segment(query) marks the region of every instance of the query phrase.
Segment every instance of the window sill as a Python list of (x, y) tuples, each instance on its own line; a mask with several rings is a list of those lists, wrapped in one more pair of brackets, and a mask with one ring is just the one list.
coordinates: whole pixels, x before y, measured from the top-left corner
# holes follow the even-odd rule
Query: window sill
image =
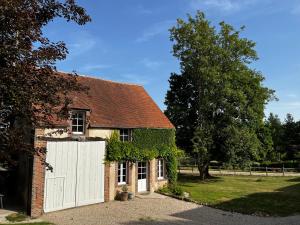
[(72, 132), (72, 135), (78, 135), (76, 136), (80, 135), (84, 135), (84, 133), (82, 132)]
[(166, 181), (168, 179), (164, 177), (159, 177), (158, 176), (157, 181)]
[(123, 186), (128, 184), (125, 182), (120, 182), (122, 183), (117, 183), (117, 186)]

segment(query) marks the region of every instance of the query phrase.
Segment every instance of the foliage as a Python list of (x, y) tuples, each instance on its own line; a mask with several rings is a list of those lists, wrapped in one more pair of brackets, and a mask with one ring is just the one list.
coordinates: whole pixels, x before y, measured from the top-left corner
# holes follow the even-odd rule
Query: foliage
[(272, 132), (270, 128), (265, 124), (261, 124), (261, 125), (257, 130), (257, 138), (258, 138), (260, 142), (259, 151), (259, 159), (264, 160), (270, 159), (273, 160), (276, 158), (276, 153), (274, 149), (274, 144), (272, 136)]
[[(27, 223), (16, 223), (19, 225), (55, 225), (53, 223), (43, 222), (31, 222)], [(8, 223), (3, 224), (1, 223), (0, 225), (5, 225)]]
[(124, 192), (128, 192), (128, 188), (127, 185), (123, 185), (122, 188), (123, 193)]
[(189, 193), (191, 199), (200, 203), (225, 210), (239, 212), (249, 214), (263, 215), (284, 216), (300, 214), (300, 181), (299, 177), (269, 177), (247, 176), (229, 176), (215, 177), (202, 182), (200, 182), (198, 177), (190, 175), (180, 175), (178, 179), (178, 185), (181, 186), (184, 191)]
[(297, 158), (298, 154), (300, 154), (300, 121), (296, 122), (295, 122), (293, 117), (291, 114), (287, 114), (285, 121), (283, 125), (283, 131), (284, 129), (283, 138), (283, 143), (285, 150), (287, 159), (293, 159)]
[(183, 196), (183, 190), (179, 185), (175, 184), (167, 184), (169, 185), (164, 185), (164, 186), (158, 189), (158, 192), (162, 193), (171, 194), (178, 196)]
[(197, 127), (194, 136), (192, 140), (193, 146), (193, 152), (194, 152), (196, 156), (196, 160), (200, 174), (200, 179), (205, 179), (207, 175), (208, 168), (210, 161), (211, 156), (209, 151), (212, 147), (213, 143), (213, 139), (210, 127)]
[(178, 176), (177, 172), (178, 166), (178, 162), (177, 157), (179, 154), (178, 149), (175, 148), (173, 151), (177, 151), (172, 154), (169, 154), (165, 156), (166, 166), (166, 170), (168, 178), (173, 184), (176, 183)]
[(153, 129), (145, 128), (143, 129), (133, 129), (133, 138), (132, 143), (133, 141), (134, 145), (140, 148), (150, 149), (151, 148), (159, 148), (163, 146), (175, 146), (175, 130), (173, 129)]
[(177, 156), (180, 156), (181, 152), (175, 145), (175, 131), (171, 129), (133, 129), (133, 142), (121, 142), (118, 133), (114, 132), (108, 140), (107, 143), (107, 150), (106, 161), (127, 161), (132, 162), (150, 160), (161, 157), (165, 159), (166, 163), (167, 176), (171, 183), (176, 183), (177, 177)]
[(270, 114), (266, 121), (265, 120), (265, 125), (270, 131), (272, 137), (273, 145), (273, 151), (275, 155), (274, 157), (269, 157), (269, 160), (281, 160), (281, 156), (284, 152), (284, 147), (283, 149), (284, 142), (283, 138), (284, 140), (283, 134), (284, 136), (284, 131), (280, 120), (277, 115), (275, 115), (272, 113), (270, 113)]
[(225, 162), (230, 165), (236, 165), (241, 168), (250, 166), (252, 161), (256, 161), (259, 157), (259, 153), (258, 148), (259, 150), (260, 144), (258, 137), (257, 139), (256, 133), (249, 129), (244, 127), (240, 128), (232, 126), (227, 128), (226, 132), (223, 132), (228, 136), (225, 139), (223, 150), (226, 154), (225, 158)]
[(182, 196), (183, 194), (183, 190), (179, 185), (175, 184), (176, 185), (172, 184), (168, 186), (169, 189), (171, 193), (177, 196)]
[(7, 221), (8, 220), (10, 222), (21, 222), (27, 219), (27, 216), (25, 214), (21, 213), (13, 213), (5, 217)]
[(266, 160), (273, 161), (277, 161), (279, 162), (283, 160), (295, 160), (300, 159), (300, 121), (295, 121), (291, 114), (287, 114), (285, 121), (282, 123), (278, 117), (278, 116), (271, 113), (268, 118), (265, 122), (265, 126), (270, 130), (274, 147), (273, 146), (274, 157), (267, 157)]
[[(251, 68), (249, 64), (258, 59), (255, 49), (255, 43), (245, 38), (240, 37), (243, 27), (239, 30), (235, 30), (231, 25), (221, 22), (218, 29), (211, 25), (202, 12), (198, 12), (195, 17), (188, 16), (188, 22), (178, 18), (176, 27), (171, 28), (171, 39), (174, 43), (173, 48), (173, 55), (179, 59), (181, 67), (181, 74), (171, 74), (170, 80), (170, 89), (167, 94), (165, 102), (167, 106), (166, 114), (176, 127), (177, 131), (178, 146), (197, 158), (200, 174), (206, 171), (202, 178), (208, 176), (207, 164), (212, 160), (222, 161), (228, 163), (232, 161), (246, 163), (243, 159), (243, 152), (248, 155), (245, 159), (250, 160), (259, 156), (260, 144), (256, 133), (263, 122), (265, 104), (273, 97), (273, 91), (262, 86), (263, 77), (261, 73)], [(235, 142), (240, 140), (249, 148), (245, 148), (241, 143)]]
[(71, 74), (63, 76), (56, 75), (55, 61), (65, 59), (68, 52), (66, 45), (62, 42), (51, 42), (43, 33), (43, 28), (50, 22), (59, 17), (83, 25), (90, 20), (84, 9), (76, 4), (74, 0), (67, 0), (63, 1), (55, 0), (48, 1), (34, 0), (25, 1), (23, 0), (2, 0), (0, 4), (0, 12), (1, 16), (0, 25), (1, 32), (0, 55), (0, 140), (0, 162), (15, 163), (14, 157), (22, 152), (26, 152), (31, 154), (42, 153), (42, 149), (34, 149), (30, 141), (31, 139), (32, 129), (40, 125), (51, 126), (54, 118), (68, 118), (67, 108), (70, 102), (68, 95), (69, 91), (82, 91), (84, 88), (76, 82), (76, 76)]

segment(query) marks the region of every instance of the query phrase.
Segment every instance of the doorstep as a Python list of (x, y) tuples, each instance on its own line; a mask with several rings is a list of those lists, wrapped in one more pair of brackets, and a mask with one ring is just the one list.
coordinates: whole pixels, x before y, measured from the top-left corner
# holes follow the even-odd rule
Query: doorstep
[(164, 199), (168, 197), (154, 192), (151, 193), (149, 192), (146, 193), (142, 193), (136, 194), (135, 198), (136, 196), (136, 198), (145, 199)]

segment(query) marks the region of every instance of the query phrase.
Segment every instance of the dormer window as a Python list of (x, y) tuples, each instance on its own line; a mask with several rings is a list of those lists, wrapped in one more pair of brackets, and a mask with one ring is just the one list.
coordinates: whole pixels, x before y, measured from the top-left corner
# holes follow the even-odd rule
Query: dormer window
[(73, 111), (72, 114), (72, 133), (75, 134), (82, 134), (84, 133), (85, 121), (85, 112), (81, 111)]

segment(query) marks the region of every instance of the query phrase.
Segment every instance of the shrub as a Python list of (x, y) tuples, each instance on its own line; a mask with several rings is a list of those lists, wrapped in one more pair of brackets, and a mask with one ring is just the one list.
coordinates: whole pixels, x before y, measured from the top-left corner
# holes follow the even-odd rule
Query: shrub
[(171, 193), (177, 196), (183, 196), (183, 192), (184, 192), (182, 188), (176, 184), (171, 184), (173, 185), (169, 185), (169, 189)]

